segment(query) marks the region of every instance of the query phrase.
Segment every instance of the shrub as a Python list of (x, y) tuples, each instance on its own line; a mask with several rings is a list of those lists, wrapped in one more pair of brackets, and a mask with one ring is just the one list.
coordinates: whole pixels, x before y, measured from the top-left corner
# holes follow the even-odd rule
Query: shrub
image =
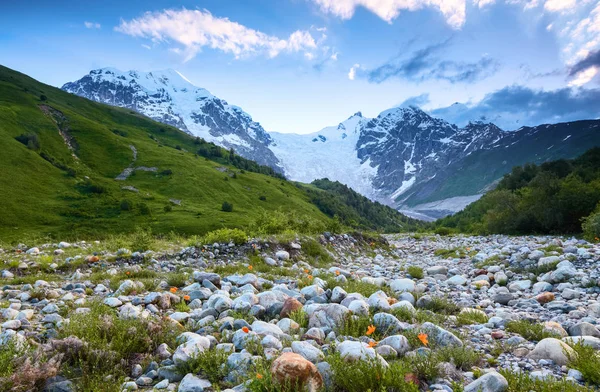
[(435, 353), (440, 361), (453, 363), (459, 370), (468, 371), (474, 366), (481, 362), (482, 355), (470, 347), (465, 345), (460, 347), (456, 346), (449, 346), (438, 349)]
[(289, 318), (299, 324), (300, 328), (306, 328), (308, 327), (309, 319), (308, 315), (303, 309), (299, 309), (290, 313)]
[(478, 311), (472, 310), (467, 310), (462, 312), (457, 315), (457, 321), (458, 325), (484, 324), (488, 322), (488, 318), (487, 315), (483, 314)]
[(37, 134), (33, 133), (29, 133), (27, 134), (22, 134), (14, 138), (16, 139), (16, 140), (25, 145), (28, 149), (32, 150), (36, 150), (36, 151), (40, 149), (40, 142), (38, 137)]
[(131, 202), (125, 199), (121, 201), (120, 205), (120, 209), (123, 211), (130, 211), (132, 208)]
[(567, 353), (569, 360), (569, 367), (578, 370), (582, 373), (584, 380), (589, 383), (600, 386), (600, 358), (598, 355), (597, 350), (593, 347), (580, 342), (571, 346), (574, 350), (574, 354)]
[(155, 244), (155, 239), (153, 235), (150, 227), (143, 228), (138, 226), (132, 233), (129, 246), (132, 250), (137, 251), (144, 251), (151, 250)]
[(600, 210), (597, 208), (595, 212), (591, 214), (587, 217), (583, 219), (582, 228), (584, 236), (587, 240), (591, 241), (595, 241), (597, 242), (600, 237)]
[(180, 374), (185, 375), (189, 373), (200, 374), (209, 380), (213, 384), (217, 383), (226, 377), (230, 370), (227, 364), (227, 360), (229, 353), (220, 349), (213, 348), (199, 353), (191, 357), (188, 361), (184, 362), (177, 366), (177, 369)]
[(173, 174), (172, 170), (170, 169), (166, 169), (160, 172), (160, 174), (164, 176), (169, 176)]
[(233, 208), (233, 204), (226, 201), (225, 200), (222, 204), (221, 209), (222, 211), (227, 212), (232, 212), (234, 207)]
[(232, 242), (237, 245), (241, 245), (247, 242), (248, 236), (246, 232), (240, 229), (229, 229), (225, 228), (209, 232), (204, 236), (203, 242), (208, 244), (217, 243), (227, 243)]
[(457, 305), (449, 299), (444, 297), (432, 297), (431, 301), (424, 306), (424, 308), (431, 311), (435, 313), (439, 313), (449, 315), (454, 315), (461, 311), (461, 307)]
[(307, 239), (301, 243), (302, 251), (308, 256), (314, 260), (316, 265), (326, 265), (332, 261), (332, 257), (322, 245), (317, 241), (313, 239)]
[(165, 205), (163, 209), (165, 213), (168, 213), (172, 211), (173, 209), (171, 205), (169, 204), (170, 205)]
[(442, 227), (437, 227), (434, 231), (435, 234), (437, 234), (441, 236), (447, 236), (451, 234), (452, 232), (452, 230), (451, 229), (447, 227), (441, 226)]
[(173, 272), (168, 275), (166, 280), (168, 285), (172, 287), (181, 287), (185, 286), (187, 279), (187, 275), (183, 273)]
[(509, 321), (505, 326), (506, 331), (516, 333), (520, 335), (524, 338), (531, 341), (540, 341), (546, 338), (561, 338), (556, 332), (548, 331), (543, 325), (530, 322), (526, 320), (519, 320), (517, 321)]
[(410, 266), (407, 268), (407, 272), (411, 275), (410, 276), (416, 279), (422, 279), (424, 276), (423, 270), (421, 267), (415, 266)]
[(46, 95), (42, 94), (40, 96), (40, 100), (45, 102), (48, 99)]
[(260, 197), (259, 195), (259, 200), (264, 201), (268, 200), (267, 199), (266, 196), (262, 195)]
[(145, 203), (139, 203), (138, 206), (138, 208), (140, 215), (151, 216), (152, 214), (150, 207)]
[(411, 368), (408, 364), (402, 361), (391, 362), (387, 368), (379, 360), (375, 359), (364, 360), (352, 362), (347, 362), (337, 354), (330, 356), (325, 360), (331, 365), (331, 374), (333, 386), (333, 390), (349, 392), (378, 391), (411, 392), (419, 392), (418, 385), (405, 381), (405, 376), (410, 372)]

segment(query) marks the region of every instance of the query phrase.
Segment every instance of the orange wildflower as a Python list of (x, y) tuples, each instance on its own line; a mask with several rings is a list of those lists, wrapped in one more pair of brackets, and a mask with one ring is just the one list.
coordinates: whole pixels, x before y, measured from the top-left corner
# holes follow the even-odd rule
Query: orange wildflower
[(313, 277), (312, 275), (308, 275), (308, 279), (310, 280), (314, 278)]
[(374, 341), (372, 341), (368, 343), (368, 347), (372, 348), (378, 345), (378, 342)]
[(263, 377), (263, 375), (259, 373), (257, 373), (256, 376), (257, 379), (262, 379)]
[(168, 290), (172, 293), (176, 293), (178, 289), (176, 288), (178, 287), (172, 287)]
[(307, 275), (309, 272), (309, 270), (308, 269), (304, 269), (304, 271)]
[(249, 328), (245, 326), (243, 328), (242, 326), (242, 330), (244, 333), (248, 333), (249, 332)]
[(186, 301), (189, 301), (191, 297), (188, 295), (184, 295), (183, 299)]
[(126, 275), (130, 275), (130, 271), (126, 271), (125, 273)]
[(418, 338), (421, 342), (423, 345), (427, 346), (428, 344), (428, 335), (424, 333), (420, 333), (419, 335), (418, 333)]
[(251, 266), (250, 264), (248, 267), (249, 270), (252, 270), (253, 268), (252, 264)]
[(375, 332), (376, 328), (374, 325), (369, 325), (366, 332), (366, 335), (369, 336), (373, 334)]
[(339, 276), (340, 275), (340, 271), (338, 270), (336, 270), (335, 273), (336, 276)]

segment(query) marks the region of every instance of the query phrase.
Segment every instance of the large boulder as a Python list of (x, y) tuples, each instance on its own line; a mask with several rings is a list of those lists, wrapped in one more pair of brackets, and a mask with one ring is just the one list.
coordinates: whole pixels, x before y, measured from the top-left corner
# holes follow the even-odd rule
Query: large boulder
[(494, 371), (487, 373), (471, 383), (464, 387), (464, 392), (503, 392), (508, 390), (508, 383), (506, 379), (500, 374)]
[(283, 354), (273, 361), (270, 369), (273, 379), (282, 385), (293, 385), (298, 387), (305, 386), (309, 392), (317, 392), (323, 387), (323, 379), (316, 366), (299, 354), (287, 352)]
[(544, 359), (551, 360), (558, 365), (562, 366), (567, 364), (569, 360), (567, 354), (571, 355), (575, 355), (574, 350), (564, 342), (555, 338), (546, 338), (537, 343), (533, 351), (528, 356), (528, 358), (536, 360)]

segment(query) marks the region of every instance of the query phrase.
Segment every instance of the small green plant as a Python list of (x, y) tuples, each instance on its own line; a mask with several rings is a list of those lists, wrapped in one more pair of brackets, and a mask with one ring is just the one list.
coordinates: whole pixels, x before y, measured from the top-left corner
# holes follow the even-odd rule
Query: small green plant
[(217, 243), (227, 243), (232, 242), (237, 245), (242, 245), (248, 241), (248, 237), (247, 233), (240, 229), (220, 229), (207, 233), (203, 239), (203, 242), (208, 244)]
[(302, 242), (302, 250), (304, 254), (312, 259), (313, 261), (312, 265), (323, 267), (330, 264), (332, 260), (331, 256), (323, 246), (317, 241), (313, 239), (307, 239)]
[(227, 364), (227, 359), (230, 353), (220, 349), (213, 348), (199, 353), (193, 356), (189, 360), (178, 365), (177, 369), (180, 374), (185, 375), (189, 373), (200, 374), (214, 384), (218, 383), (226, 377), (230, 370)]
[(459, 370), (468, 371), (474, 366), (481, 362), (481, 354), (465, 344), (464, 346), (448, 346), (439, 348), (435, 353), (440, 361), (453, 363)]
[(337, 354), (328, 357), (326, 360), (331, 366), (332, 381), (334, 388), (332, 390), (350, 392), (379, 391), (412, 392), (419, 392), (418, 385), (405, 380), (405, 376), (411, 372), (413, 368), (406, 362), (402, 361), (396, 361), (392, 362), (386, 367), (376, 358), (371, 359), (351, 362), (347, 362)]
[(290, 313), (289, 318), (299, 324), (300, 328), (307, 328), (308, 326), (309, 319), (307, 314), (303, 309), (299, 309)]
[(245, 349), (250, 353), (253, 355), (264, 356), (264, 347), (262, 346), (260, 338), (256, 335), (255, 337), (247, 339), (245, 342), (244, 349)]
[(187, 275), (183, 273), (178, 272), (175, 272), (168, 274), (166, 281), (169, 286), (179, 288), (185, 286), (187, 279)]
[(473, 309), (467, 309), (460, 312), (457, 316), (457, 325), (461, 325), (484, 324), (488, 322), (489, 318), (483, 312)]
[(232, 212), (234, 208), (232, 203), (230, 203), (226, 201), (225, 200), (222, 204), (221, 209), (223, 212)]
[(433, 312), (436, 313), (448, 315), (454, 315), (460, 312), (461, 307), (456, 304), (449, 299), (445, 297), (432, 297), (431, 301), (426, 304), (424, 308)]
[(409, 266), (407, 269), (408, 274), (410, 274), (410, 276), (416, 279), (421, 279), (424, 277), (424, 273), (422, 268), (417, 266)]
[(520, 335), (524, 338), (531, 341), (540, 341), (546, 338), (560, 338), (560, 336), (555, 332), (546, 329), (543, 325), (530, 322), (526, 320), (519, 320), (517, 321), (509, 321), (505, 326), (506, 331), (516, 333)]
[(600, 357), (594, 347), (586, 345), (580, 342), (571, 346), (574, 352), (572, 353), (565, 351), (569, 361), (569, 367), (580, 371), (582, 374), (585, 381), (596, 386), (600, 386)]

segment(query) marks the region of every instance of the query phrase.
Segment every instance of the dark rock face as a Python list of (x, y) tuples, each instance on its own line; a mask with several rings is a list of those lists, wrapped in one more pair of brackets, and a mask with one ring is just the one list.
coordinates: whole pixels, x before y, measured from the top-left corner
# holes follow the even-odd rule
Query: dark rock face
[[(364, 127), (356, 147), (358, 158), (362, 161), (369, 159), (372, 165), (378, 167), (378, 173), (373, 185), (381, 194), (391, 198), (388, 203), (401, 198), (415, 184), (434, 178), (439, 171), (453, 162), (459, 161), (472, 152), (494, 142), (502, 137), (503, 131), (493, 124), (473, 123), (464, 128), (459, 128), (440, 119), (433, 118), (418, 108), (411, 107), (388, 110), (368, 122)], [(408, 185), (400, 190), (403, 183)]]
[(92, 71), (78, 81), (65, 84), (62, 89), (68, 92), (99, 102), (130, 109), (145, 115), (155, 120), (178, 128), (191, 135), (197, 136), (226, 148), (233, 148), (239, 155), (282, 172), (279, 161), (269, 148), (271, 137), (260, 125), (238, 107), (232, 105), (214, 96), (204, 89), (195, 87), (176, 72), (172, 70), (144, 73), (134, 71), (124, 72), (106, 68)]

